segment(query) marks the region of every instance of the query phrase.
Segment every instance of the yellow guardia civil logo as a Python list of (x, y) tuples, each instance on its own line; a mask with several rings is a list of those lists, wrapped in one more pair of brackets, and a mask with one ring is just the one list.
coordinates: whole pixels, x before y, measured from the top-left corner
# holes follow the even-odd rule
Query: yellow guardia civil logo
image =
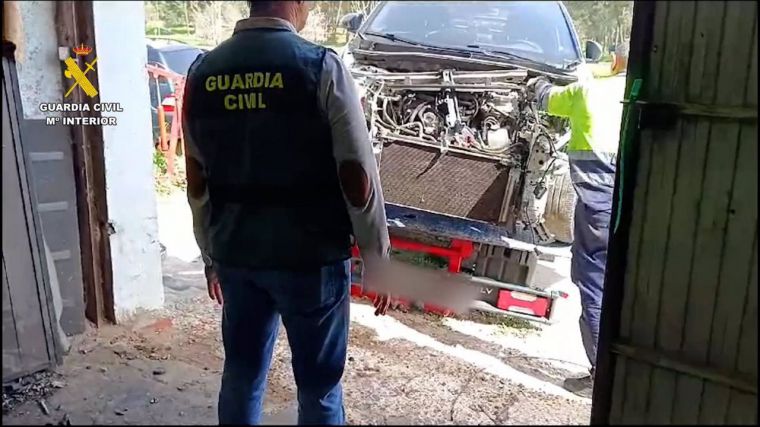
[[(66, 69), (64, 73), (68, 79), (73, 79), (74, 81), (72, 85), (65, 94), (65, 98), (69, 96), (78, 85), (89, 97), (94, 98), (99, 93), (86, 76), (89, 71), (94, 71), (94, 66), (97, 61), (97, 57), (93, 59), (90, 63), (85, 62), (86, 66), (84, 71), (81, 70), (74, 58), (70, 57), (65, 59)], [(86, 56), (91, 53), (92, 49), (83, 45), (72, 48), (76, 56)]]

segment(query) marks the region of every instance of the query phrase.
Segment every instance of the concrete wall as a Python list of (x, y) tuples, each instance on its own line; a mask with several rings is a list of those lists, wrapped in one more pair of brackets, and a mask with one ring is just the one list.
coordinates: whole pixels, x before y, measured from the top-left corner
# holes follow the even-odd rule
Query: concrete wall
[(147, 58), (144, 31), (144, 2), (132, 1), (125, 2), (95, 1), (94, 6), (95, 32), (98, 55), (98, 76), (101, 102), (116, 102), (121, 104), (123, 112), (114, 114), (118, 121), (118, 126), (103, 126), (105, 152), (107, 197), (109, 218), (115, 232), (110, 237), (113, 274), (114, 301), (117, 321), (125, 320), (138, 309), (149, 309), (162, 307), (164, 299), (158, 231), (157, 210), (153, 182), (153, 152), (148, 79), (145, 67)]
[(62, 96), (61, 67), (58, 59), (57, 38), (55, 27), (55, 2), (47, 1), (22, 1), (18, 3), (21, 17), (22, 41), (19, 45), (16, 53), (18, 80), (24, 114), (24, 119), (41, 119), (47, 116), (58, 115), (61, 113), (40, 112), (39, 105), (43, 102), (62, 102)]

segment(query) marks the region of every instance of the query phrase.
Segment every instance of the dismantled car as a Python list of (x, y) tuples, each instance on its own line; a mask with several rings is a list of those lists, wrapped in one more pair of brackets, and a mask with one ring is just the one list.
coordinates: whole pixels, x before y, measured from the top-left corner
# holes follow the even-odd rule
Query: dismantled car
[(572, 241), (572, 223), (575, 195), (570, 180), (564, 148), (570, 137), (567, 121), (538, 112), (525, 85), (532, 77), (543, 76), (558, 85), (592, 77), (585, 58), (596, 60), (602, 54), (597, 44), (588, 41), (584, 55), (570, 17), (561, 2), (501, 1), (434, 2), (400, 1), (380, 3), (365, 19), (364, 14), (349, 14), (341, 22), (354, 36), (341, 56), (357, 82), (380, 171), (386, 202), (447, 215), (488, 222), (504, 228), (516, 239), (538, 245)]

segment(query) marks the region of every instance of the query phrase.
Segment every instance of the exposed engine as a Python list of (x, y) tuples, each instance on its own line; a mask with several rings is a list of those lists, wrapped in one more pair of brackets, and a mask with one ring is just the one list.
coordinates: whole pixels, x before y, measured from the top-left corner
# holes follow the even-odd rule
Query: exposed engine
[(378, 137), (436, 145), (445, 151), (451, 148), (465, 150), (508, 159), (514, 158), (519, 147), (511, 142), (517, 138), (516, 132), (519, 127), (519, 102), (517, 93), (498, 95), (478, 93), (460, 93), (450, 89), (444, 89), (439, 92), (408, 92), (391, 96), (378, 95), (372, 108), (377, 107), (377, 117), (374, 123), (377, 125)]
[(516, 147), (509, 143), (517, 137), (515, 133), (519, 125), (519, 95), (515, 92), (503, 95), (476, 93), (460, 93), (450, 89), (444, 89), (439, 92), (408, 92), (391, 97), (379, 95), (379, 116), (377, 122), (381, 137), (389, 138), (402, 137), (401, 139), (416, 138), (418, 142), (440, 145), (444, 149), (455, 148), (508, 158)]
[(528, 75), (524, 71), (486, 72), (399, 73), (379, 73), (375, 72), (365, 74), (365, 107), (373, 137), (380, 140), (395, 140), (434, 145), (444, 151), (452, 149), (499, 158), (504, 164), (521, 165), (525, 163), (528, 144), (539, 134), (544, 134), (556, 140), (564, 131), (562, 123), (548, 119), (537, 113), (527, 98), (523, 84)]
[(353, 72), (364, 88), (363, 100), (371, 136), (377, 151), (381, 153), (383, 144), (397, 141), (435, 147), (443, 153), (456, 152), (495, 160), (512, 170), (514, 194), (506, 194), (499, 222), (508, 224), (517, 222), (530, 225), (536, 241), (544, 241), (552, 239), (540, 226), (546, 202), (545, 194), (552, 178), (551, 174), (557, 159), (564, 158), (559, 148), (569, 137), (566, 122), (538, 113), (526, 91), (527, 72), (522, 70), (478, 72), (463, 72), (389, 73), (375, 67), (364, 67)]

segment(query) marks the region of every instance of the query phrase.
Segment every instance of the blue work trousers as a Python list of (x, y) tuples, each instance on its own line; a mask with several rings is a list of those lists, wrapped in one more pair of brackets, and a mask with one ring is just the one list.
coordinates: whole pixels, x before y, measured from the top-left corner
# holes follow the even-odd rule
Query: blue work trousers
[(597, 348), (604, 283), (613, 195), (615, 170), (615, 158), (595, 159), (585, 158), (581, 160), (572, 158), (574, 153), (570, 153), (570, 164), (571, 176), (577, 197), (574, 222), (574, 240), (572, 245), (571, 281), (579, 287), (582, 311), (579, 323), (585, 351), (592, 367), (596, 365)]
[(292, 364), (297, 390), (299, 424), (321, 424), (340, 425), (345, 424), (341, 382), (346, 359), (349, 317), (350, 264), (348, 260), (303, 271), (255, 271), (215, 266), (221, 284), (224, 301), (223, 308), (222, 331), (225, 357), (218, 408), (219, 424), (259, 424), (269, 368), (281, 318), (286, 330), (292, 356)]

